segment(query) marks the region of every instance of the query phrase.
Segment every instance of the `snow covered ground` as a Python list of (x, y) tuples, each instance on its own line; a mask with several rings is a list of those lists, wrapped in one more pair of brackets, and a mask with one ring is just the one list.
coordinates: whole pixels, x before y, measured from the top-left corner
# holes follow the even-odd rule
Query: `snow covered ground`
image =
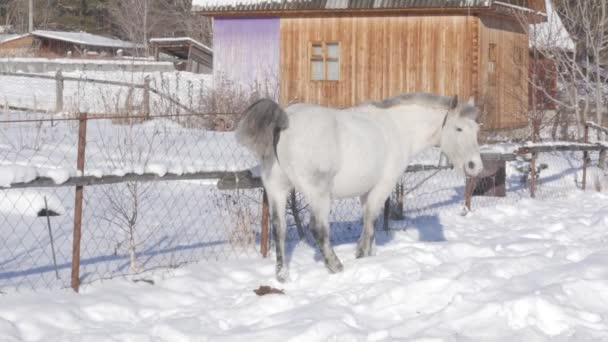
[[(522, 200), (516, 203), (481, 209), (465, 217), (452, 213), (441, 213), (434, 224), (411, 226), (408, 230), (389, 234), (379, 232), (375, 256), (365, 259), (354, 259), (354, 241), (337, 246), (337, 252), (345, 264), (345, 272), (329, 275), (314, 248), (304, 242), (296, 246), (291, 255), (291, 281), (281, 285), (274, 280), (274, 260), (255, 257), (236, 261), (206, 262), (172, 270), (95, 283), (77, 295), (68, 290), (4, 296), (0, 304), (0, 337), (4, 341), (329, 341), (605, 341), (608, 335), (608, 196), (604, 194), (576, 192), (563, 198), (546, 200)], [(285, 294), (259, 297), (252, 291), (262, 285), (268, 285), (285, 290)], [(444, 239), (432, 242), (422, 239), (426, 230), (441, 230)], [(134, 279), (153, 280), (153, 284)]]
[[(169, 267), (202, 260), (225, 260), (258, 255), (261, 190), (220, 191), (209, 181), (175, 181), (167, 182), (141, 183), (138, 193), (137, 248), (140, 270)], [(105, 119), (88, 121), (85, 174), (95, 176), (150, 171), (161, 175), (165, 172), (179, 173), (203, 170), (241, 170), (255, 166), (255, 159), (235, 142), (233, 134), (185, 127), (173, 121), (158, 119), (131, 125)], [(10, 189), (0, 192), (0, 234), (5, 237), (0, 242), (0, 291), (10, 293), (31, 289), (60, 288), (68, 286), (71, 256), (71, 240), (73, 224), (74, 188), (51, 188)], [(29, 180), (39, 175), (51, 176), (58, 183), (75, 174), (77, 137), (77, 123), (62, 122), (3, 123), (0, 138), (0, 185), (6, 185), (15, 180)], [(86, 187), (85, 192), (82, 280), (86, 284), (105, 278), (131, 273), (124, 214), (133, 212), (133, 199), (127, 184)], [(390, 221), (391, 228), (398, 230), (411, 225), (437, 227), (438, 214), (461, 213), (465, 180), (457, 172), (449, 170), (411, 173), (403, 176), (405, 187), (405, 220)], [(541, 172), (538, 190), (538, 198), (553, 198), (577, 190), (576, 177), (582, 165), (581, 153), (541, 154), (539, 165), (546, 163), (549, 167)], [(358, 199), (335, 201), (331, 214), (332, 240), (338, 242), (350, 241), (359, 235), (361, 224), (361, 213)], [(507, 163), (507, 197), (474, 197), (473, 209), (500, 204), (512, 204), (530, 195), (519, 169), (525, 162)], [(50, 209), (60, 215), (50, 219), (55, 241), (59, 278), (55, 274), (46, 218), (37, 216), (45, 207), (45, 198)], [(435, 165), (439, 159), (437, 151), (431, 150), (417, 158), (413, 163)], [(443, 238), (442, 231), (424, 230), (424, 241), (435, 241)], [(45, 114), (6, 114), (5, 119), (36, 118)], [(291, 241), (297, 241), (297, 230), (292, 225), (288, 234)], [(307, 213), (302, 213), (304, 224), (308, 221)]]
[[(196, 74), (185, 72), (136, 72), (118, 71), (112, 72), (80, 71), (78, 72), (65, 72), (64, 76), (142, 84), (146, 76), (151, 77), (151, 87), (176, 100), (186, 107), (196, 109), (200, 108), (202, 97), (212, 82), (210, 75)], [(70, 114), (79, 111), (93, 113), (118, 113), (125, 110), (129, 92), (129, 87), (70, 81), (64, 81), (64, 110)], [(54, 80), (40, 79), (10, 76), (0, 76), (0, 103), (12, 106), (30, 108), (45, 111), (55, 111), (56, 86)], [(172, 104), (152, 93), (151, 98), (151, 111), (155, 114), (162, 114), (183, 112), (183, 109)], [(134, 109), (140, 108), (143, 97), (142, 89), (135, 89), (131, 95)], [(46, 74), (54, 77), (54, 72)]]

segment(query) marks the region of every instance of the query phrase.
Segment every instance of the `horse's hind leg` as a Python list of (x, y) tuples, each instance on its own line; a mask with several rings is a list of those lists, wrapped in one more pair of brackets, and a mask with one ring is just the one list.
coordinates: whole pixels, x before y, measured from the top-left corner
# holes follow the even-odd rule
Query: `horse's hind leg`
[(287, 281), (289, 277), (289, 272), (286, 260), (285, 250), (286, 234), (286, 219), (285, 215), (287, 196), (287, 192), (282, 192), (278, 193), (275, 193), (271, 200), (269, 195), (269, 203), (271, 211), (271, 220), (273, 237), (275, 242), (276, 250), (276, 278), (281, 282)]
[(343, 270), (343, 266), (332, 247), (331, 246), (329, 238), (329, 215), (331, 207), (331, 200), (328, 193), (323, 195), (311, 196), (307, 196), (310, 205), (312, 209), (311, 228), (312, 233), (316, 241), (324, 260), (326, 267), (333, 273), (341, 272)]
[(263, 173), (264, 185), (267, 193), (271, 217), (272, 232), (276, 248), (276, 278), (281, 282), (287, 281), (289, 277), (289, 272), (285, 253), (286, 227), (286, 206), (287, 196), (292, 187), (282, 171), (276, 165), (267, 172)]

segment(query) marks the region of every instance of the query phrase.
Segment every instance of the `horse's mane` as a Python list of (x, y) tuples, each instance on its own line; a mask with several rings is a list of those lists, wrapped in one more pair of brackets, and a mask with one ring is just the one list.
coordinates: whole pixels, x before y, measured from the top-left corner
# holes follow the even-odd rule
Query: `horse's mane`
[(434, 95), (429, 93), (405, 93), (396, 96), (390, 97), (386, 99), (378, 101), (368, 101), (361, 104), (361, 106), (370, 105), (382, 109), (387, 109), (402, 105), (418, 105), (427, 107), (430, 106), (432, 107), (449, 108), (451, 103), (452, 97)]

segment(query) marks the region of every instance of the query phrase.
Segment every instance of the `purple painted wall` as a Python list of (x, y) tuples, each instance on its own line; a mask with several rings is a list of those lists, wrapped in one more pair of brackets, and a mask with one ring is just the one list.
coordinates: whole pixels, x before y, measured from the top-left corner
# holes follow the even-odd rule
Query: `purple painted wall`
[(245, 18), (215, 18), (214, 23), (214, 39), (213, 43), (214, 57), (214, 77), (217, 82), (224, 77), (245, 87), (249, 87), (257, 83), (265, 93), (266, 92), (278, 99), (279, 91), (280, 45), (280, 18), (263, 18), (259, 19)]

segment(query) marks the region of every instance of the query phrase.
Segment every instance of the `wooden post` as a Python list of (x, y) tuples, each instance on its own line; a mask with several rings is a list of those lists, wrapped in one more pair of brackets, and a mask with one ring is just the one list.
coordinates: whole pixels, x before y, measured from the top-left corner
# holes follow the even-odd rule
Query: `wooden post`
[(532, 158), (530, 162), (530, 194), (531, 198), (535, 198), (536, 196), (537, 175), (536, 170), (536, 163), (537, 153), (532, 153)]
[(269, 205), (266, 191), (264, 188), (263, 193), (262, 213), (261, 232), (261, 253), (264, 258), (268, 257), (269, 237)]
[[(75, 192), (75, 201), (73, 235), (72, 262), (71, 277), (71, 286), (75, 292), (79, 292), (79, 284), (80, 250), (82, 218), (83, 194), (84, 186), (77, 186)], [(78, 142), (77, 169), (83, 175), (84, 173), (86, 142), (87, 118), (87, 113), (80, 113), (79, 125)]]
[(393, 209), (395, 219), (402, 220), (404, 219), (404, 186), (403, 182), (398, 182), (396, 186), (396, 208)]
[(55, 77), (56, 83), (56, 105), (55, 112), (58, 113), (62, 112), (64, 107), (63, 101), (64, 81), (64, 80), (61, 69), (59, 69), (56, 73)]
[[(589, 161), (588, 152), (584, 150), (583, 155), (583, 166), (582, 185), (582, 189), (586, 191), (587, 175), (587, 169)], [(586, 123), (584, 129), (584, 143), (588, 143), (589, 139), (589, 127)]]
[(50, 240), (52, 256), (56, 277), (57, 279), (61, 278), (59, 276), (56, 258), (55, 248), (54, 244), (54, 240), (51, 227), (50, 216), (50, 212), (48, 206), (47, 198), (48, 197), (44, 196), (45, 211), (46, 211), (47, 226)]
[(383, 224), (383, 228), (385, 232), (388, 232), (389, 230), (390, 202), (390, 197), (386, 199), (384, 207)]
[(150, 76), (146, 76), (144, 80), (144, 85), (143, 102), (143, 106), (142, 104), (143, 110), (143, 115), (147, 118), (149, 118), (150, 114), (150, 83), (151, 81)]
[[(598, 164), (598, 168), (603, 171), (605, 170), (606, 166), (606, 161), (607, 153), (606, 149), (602, 149), (599, 153)], [(604, 134), (606, 133), (598, 133), (598, 141), (606, 140), (605, 139), (606, 135)]]
[(466, 177), (465, 190), (465, 207), (466, 211), (471, 211), (472, 201), (472, 196), (474, 191), (475, 183), (474, 178), (470, 177)]

